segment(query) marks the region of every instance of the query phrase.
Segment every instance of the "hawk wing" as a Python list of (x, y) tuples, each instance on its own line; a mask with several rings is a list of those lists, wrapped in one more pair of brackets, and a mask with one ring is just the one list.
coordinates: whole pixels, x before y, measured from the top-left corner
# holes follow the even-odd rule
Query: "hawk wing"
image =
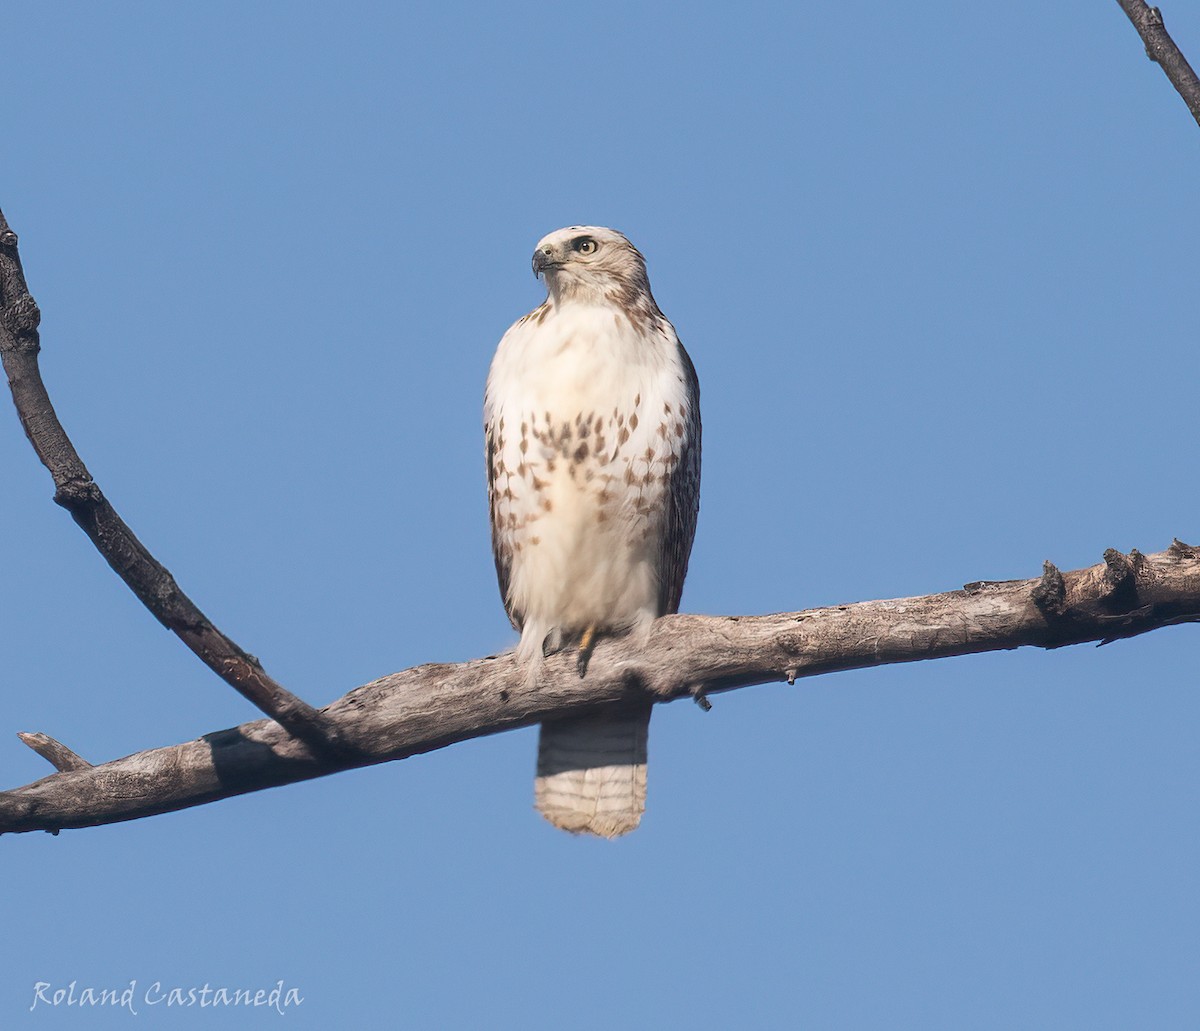
[(668, 488), (660, 564), (660, 611), (665, 614), (678, 612), (698, 517), (701, 470), (701, 429), (698, 376), (688, 354), (676, 336), (682, 373), (686, 405), (675, 465)]
[(486, 423), (485, 432), (490, 520), (493, 555), (501, 598), (511, 622), (516, 630), (521, 631), (523, 622), (523, 614), (512, 607), (509, 600), (509, 585), (513, 560), (512, 537), (504, 532), (508, 515), (504, 510), (505, 490), (511, 495), (511, 490), (507, 484), (501, 486), (499, 481), (507, 476), (501, 455), (503, 446), (501, 422), (497, 423), (494, 417)]

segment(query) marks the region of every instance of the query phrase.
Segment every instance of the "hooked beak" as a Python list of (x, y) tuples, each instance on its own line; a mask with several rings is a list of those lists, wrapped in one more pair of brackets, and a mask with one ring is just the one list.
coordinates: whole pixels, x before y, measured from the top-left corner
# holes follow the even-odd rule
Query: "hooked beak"
[(537, 277), (548, 271), (559, 267), (560, 263), (554, 260), (548, 249), (539, 249), (535, 251), (532, 260), (532, 268), (536, 278)]

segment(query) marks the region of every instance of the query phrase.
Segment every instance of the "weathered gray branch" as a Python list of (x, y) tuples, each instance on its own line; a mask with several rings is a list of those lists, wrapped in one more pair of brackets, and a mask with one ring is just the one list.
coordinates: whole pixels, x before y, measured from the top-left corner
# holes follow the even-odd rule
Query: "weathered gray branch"
[(34, 733), (18, 732), (17, 737), (29, 747), (48, 761), (60, 772), (93, 768), (91, 764), (63, 744), (43, 733)]
[(90, 768), (62, 772), (0, 795), (0, 833), (82, 827), (134, 819), (360, 766), (399, 759), (473, 738), (583, 711), (602, 704), (669, 700), (844, 670), (1025, 646), (1052, 648), (1090, 641), (1107, 642), (1178, 623), (1200, 621), (1200, 549), (1176, 542), (1165, 552), (1148, 556), (1108, 551), (1102, 564), (1063, 574), (1047, 562), (1042, 578), (995, 583), (979, 582), (949, 593), (752, 617), (668, 616), (658, 621), (644, 650), (625, 639), (600, 641), (582, 681), (568, 655), (548, 659), (543, 679), (532, 689), (510, 653), (454, 665), (426, 665), (391, 675), (355, 689), (322, 711), (357, 754), (319, 755), (271, 721), (257, 721), (181, 744), (147, 751)]
[[(39, 311), (26, 287), (14, 234), (0, 211), (0, 354), (25, 432), (56, 484), (55, 501), (67, 508), (108, 562), (149, 609), (216, 673), (271, 717), (182, 744), (153, 749), (95, 767), (44, 733), (18, 735), (60, 772), (21, 788), (0, 793), (0, 833), (84, 827), (134, 819), (423, 752), (460, 741), (612, 704), (662, 702), (689, 695), (707, 709), (713, 692), (849, 669), (1034, 645), (1051, 648), (1097, 640), (1101, 644), (1174, 624), (1200, 621), (1200, 550), (1177, 542), (1160, 555), (1106, 551), (1104, 564), (1064, 574), (1047, 562), (1041, 579), (972, 584), (950, 593), (755, 617), (668, 616), (658, 621), (647, 648), (637, 650), (629, 640), (604, 641), (593, 655), (586, 680), (580, 680), (563, 655), (550, 660), (540, 683), (532, 690), (510, 654), (453, 665), (424, 665), (359, 687), (322, 710), (315, 710), (269, 677), (257, 661), (214, 627), (123, 522), (99, 490), (57, 419), (37, 367)], [(1167, 32), (1159, 11), (1140, 0), (1117, 0), (1199, 124), (1200, 81)]]
[(28, 292), (17, 247), (17, 238), (0, 210), (0, 354), (18, 414), (33, 448), (52, 476), (56, 489), (54, 500), (68, 510), (109, 564), (156, 618), (231, 687), (314, 748), (334, 753), (345, 747), (322, 714), (273, 680), (255, 659), (217, 629), (179, 587), (169, 571), (155, 559), (115, 511), (93, 479), (59, 421), (42, 380), (38, 363), (40, 310)]
[(1160, 65), (1171, 83), (1187, 105), (1194, 119), (1200, 124), (1200, 80), (1165, 28), (1161, 11), (1156, 7), (1151, 7), (1142, 0), (1117, 0), (1144, 41), (1147, 56)]

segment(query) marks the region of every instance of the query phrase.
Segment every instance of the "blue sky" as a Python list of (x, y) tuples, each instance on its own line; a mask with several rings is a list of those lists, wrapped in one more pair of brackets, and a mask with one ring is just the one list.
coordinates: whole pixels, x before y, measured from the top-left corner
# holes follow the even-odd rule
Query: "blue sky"
[[(503, 329), (542, 298), (528, 261), (538, 237), (566, 223), (613, 224), (645, 252), (656, 296), (693, 355), (702, 383), (706, 443), (702, 511), (684, 609), (743, 614), (914, 594), (1092, 564), (1108, 546), (1149, 552), (1200, 537), (1196, 434), (1197, 128), (1115, 3), (849, 3), (837, 5), (427, 5), (10, 5), (6, 12), (3, 195), (43, 317), (43, 370), (63, 422), (114, 505), (205, 611), (293, 691), (321, 705), (361, 682), (425, 661), (467, 660), (513, 643), (495, 587), (487, 531), (479, 407), (487, 365)], [(720, 695), (709, 715), (683, 702), (659, 708), (652, 722), (649, 811), (639, 832), (615, 843), (570, 839), (531, 811), (534, 730), (509, 733), (409, 760), (122, 826), (0, 839), (0, 1025), (84, 1027), (891, 1028), (1189, 1028), (1200, 1020), (1200, 750), (1196, 628), (1177, 627), (1101, 649), (1029, 650), (850, 673)], [(40, 729), (98, 762), (252, 719), (256, 714), (153, 621), (51, 500), (52, 487), (10, 413), (0, 432), (6, 546), (0, 550), (0, 779), (14, 787), (49, 771), (13, 734)], [(84, 986), (297, 987), (305, 1002), (286, 1013), (141, 1007), (138, 1014), (30, 1007), (36, 981)], [(1200, 61), (1200, 9), (1169, 4), (1166, 25)]]

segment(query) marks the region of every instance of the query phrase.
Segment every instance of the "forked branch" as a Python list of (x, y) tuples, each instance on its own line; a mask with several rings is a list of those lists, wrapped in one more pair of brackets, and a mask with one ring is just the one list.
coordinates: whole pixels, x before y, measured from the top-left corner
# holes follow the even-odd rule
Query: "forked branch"
[(54, 500), (67, 509), (110, 565), (150, 611), (212, 670), (261, 710), (314, 749), (335, 752), (343, 746), (336, 728), (319, 712), (275, 682), (256, 660), (219, 631), (177, 585), (170, 572), (151, 555), (101, 493), (60, 423), (45, 388), (38, 365), (40, 312), (27, 288), (17, 248), (17, 237), (0, 211), (0, 354), (21, 423), (39, 458), (51, 473), (56, 489)]
[(604, 640), (597, 646), (583, 681), (566, 653), (548, 659), (541, 681), (532, 688), (510, 653), (454, 665), (425, 665), (356, 688), (323, 711), (356, 754), (318, 755), (272, 722), (260, 721), (207, 735), (198, 740), (139, 753), (99, 766), (62, 772), (0, 795), (0, 833), (82, 827), (128, 820), (437, 749), (460, 741), (581, 712), (599, 705), (705, 697), (719, 691), (858, 668), (1027, 646), (1051, 648), (1091, 641), (1104, 643), (1178, 623), (1200, 621), (1200, 549), (1178, 543), (1155, 555), (1109, 551), (1099, 565), (1063, 574), (1048, 562), (1040, 579), (971, 583), (961, 590), (923, 597), (859, 603), (790, 613), (747, 617), (669, 616), (658, 620), (644, 649), (627, 639)]

